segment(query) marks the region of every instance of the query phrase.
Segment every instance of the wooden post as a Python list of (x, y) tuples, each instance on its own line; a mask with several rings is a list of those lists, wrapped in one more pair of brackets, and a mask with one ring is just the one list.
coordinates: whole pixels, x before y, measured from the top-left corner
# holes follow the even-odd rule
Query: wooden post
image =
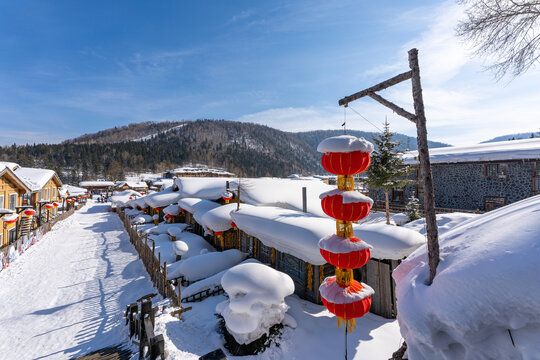
[(307, 213), (307, 189), (306, 187), (302, 187), (302, 198), (303, 210), (301, 210), (305, 213)]
[(430, 274), (429, 286), (431, 284), (436, 274), (436, 270), (439, 263), (439, 254), (438, 231), (436, 220), (434, 192), (428, 146), (426, 122), (420, 78), (420, 72), (418, 60), (418, 49), (412, 49), (408, 52), (409, 58), (409, 66), (412, 72), (412, 92), (416, 117), (417, 134), (418, 154), (424, 191), (424, 204), (426, 219), (426, 226), (428, 241), (428, 254)]
[(237, 197), (237, 210), (239, 210), (240, 204), (240, 190), (241, 192), (240, 185), (240, 181), (238, 182)]
[[(426, 226), (428, 241), (429, 280), (428, 285), (431, 285), (436, 274), (436, 270), (439, 262), (439, 254), (438, 233), (435, 212), (435, 203), (433, 187), (433, 182), (429, 157), (426, 122), (420, 77), (420, 72), (418, 60), (418, 49), (411, 49), (408, 53), (410, 71), (397, 75), (392, 78), (339, 100), (338, 104), (347, 107), (349, 102), (368, 96), (397, 113), (399, 115), (411, 121), (416, 124), (417, 132), (418, 158), (420, 166), (422, 181), (424, 188), (424, 205), (426, 220)], [(411, 79), (415, 114), (409, 112), (375, 93), (409, 79)]]

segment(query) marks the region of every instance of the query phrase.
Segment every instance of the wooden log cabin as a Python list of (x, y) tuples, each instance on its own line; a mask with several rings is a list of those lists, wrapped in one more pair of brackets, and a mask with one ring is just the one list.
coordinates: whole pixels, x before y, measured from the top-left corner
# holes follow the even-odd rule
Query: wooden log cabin
[[(13, 166), (0, 163), (0, 210), (1, 208), (0, 215), (5, 216), (8, 211), (5, 211), (6, 209), (17, 213), (17, 207), (22, 205), (23, 197), (27, 194), (31, 192), (30, 188), (19, 178), (11, 168)], [(9, 224), (2, 222), (0, 225), (1, 226), (0, 235), (0, 247), (3, 252), (7, 251), (7, 248), (10, 243), (16, 240), (17, 236), (17, 227), (15, 223)]]

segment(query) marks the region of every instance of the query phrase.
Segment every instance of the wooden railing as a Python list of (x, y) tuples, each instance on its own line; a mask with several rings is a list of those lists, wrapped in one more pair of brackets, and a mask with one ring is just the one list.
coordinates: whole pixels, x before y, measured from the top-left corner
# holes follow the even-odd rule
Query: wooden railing
[(158, 251), (157, 258), (155, 251), (155, 243), (145, 235), (139, 234), (137, 230), (131, 226), (129, 219), (124, 212), (118, 211), (118, 215), (123, 222), (126, 230), (129, 235), (130, 239), (145, 267), (154, 285), (160, 294), (165, 298), (170, 298), (174, 307), (181, 307), (180, 300), (180, 286), (178, 286), (178, 294), (176, 293), (172, 284), (167, 278), (167, 265), (165, 261), (163, 268), (161, 265), (161, 255)]
[[(476, 210), (460, 209), (446, 208), (436, 207), (435, 210), (436, 214), (443, 213), (451, 213), (456, 212), (469, 213), (480, 214), (484, 212), (477, 209)], [(391, 213), (397, 213), (406, 212), (406, 205), (390, 204), (389, 209)], [(385, 211), (385, 205), (384, 201), (375, 201), (371, 211), (381, 211), (381, 212)], [(425, 210), (423, 208), (421, 204), (419, 210), (421, 214), (425, 214)]]
[(149, 294), (137, 300), (138, 301), (127, 306), (125, 314), (126, 320), (126, 325), (128, 325), (129, 329), (130, 338), (135, 335), (139, 340), (139, 358), (144, 359), (144, 348), (148, 346), (148, 353), (151, 360), (155, 360), (159, 357), (164, 358), (166, 357), (164, 345), (164, 339), (163, 334), (155, 335), (154, 331), (155, 327), (155, 316), (158, 309), (157, 307), (153, 307), (151, 298), (158, 294)]

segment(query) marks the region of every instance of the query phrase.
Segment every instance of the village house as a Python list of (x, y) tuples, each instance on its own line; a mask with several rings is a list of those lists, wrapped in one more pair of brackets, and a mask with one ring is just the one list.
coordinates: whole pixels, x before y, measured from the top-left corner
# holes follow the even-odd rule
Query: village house
[(144, 192), (148, 190), (148, 186), (146, 182), (142, 181), (122, 181), (118, 183), (113, 187), (117, 190), (133, 190), (139, 192)]
[[(12, 168), (19, 165), (12, 163), (0, 163), (0, 215), (4, 221), (7, 216), (9, 216), (17, 213), (17, 207), (22, 206), (23, 197), (27, 194), (31, 192), (31, 190), (15, 173)], [(15, 241), (17, 234), (17, 229), (16, 222), (10, 223), (2, 221), (0, 233), (0, 249), (3, 251), (9, 243)]]
[[(470, 146), (434, 148), (430, 150), (430, 156), (433, 178), (436, 207), (469, 210), (489, 211), (535, 195), (540, 194), (540, 138), (486, 143)], [(411, 195), (417, 196), (422, 202), (423, 192), (421, 181), (414, 185), (409, 185), (403, 189), (394, 189), (389, 193), (392, 204), (405, 205)], [(405, 164), (415, 166), (416, 170), (413, 174), (414, 179), (419, 180), (417, 152), (416, 151), (405, 154)], [(383, 200), (385, 195), (378, 191), (373, 191), (369, 193), (374, 199)]]
[(162, 176), (166, 178), (181, 177), (234, 177), (235, 174), (226, 171), (222, 169), (215, 169), (204, 167), (183, 167), (163, 172)]
[(79, 182), (79, 187), (85, 188), (88, 192), (90, 192), (94, 194), (99, 194), (103, 192), (107, 192), (108, 190), (114, 186), (114, 182), (110, 181), (96, 180), (98, 181), (85, 181)]

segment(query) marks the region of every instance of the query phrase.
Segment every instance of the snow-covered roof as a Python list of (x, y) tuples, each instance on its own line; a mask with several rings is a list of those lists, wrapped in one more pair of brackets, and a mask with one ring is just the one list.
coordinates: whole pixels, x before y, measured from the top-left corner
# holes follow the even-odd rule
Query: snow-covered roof
[[(41, 190), (47, 183), (47, 182), (57, 174), (53, 170), (36, 168), (19, 167), (14, 170), (15, 173), (33, 192)], [(57, 178), (59, 184), (61, 184), (60, 180)]]
[(69, 194), (71, 196), (85, 195), (88, 191), (88, 190), (83, 188), (70, 185), (66, 184), (65, 184), (59, 189), (59, 193), (63, 198), (66, 194), (66, 190)]
[(132, 188), (146, 188), (148, 187), (146, 183), (147, 182), (137, 181), (123, 181), (115, 185), (120, 188), (121, 188), (125, 186)]
[[(306, 186), (307, 206), (307, 212), (311, 213), (318, 216), (326, 217), (321, 207), (321, 202), (318, 196), (324, 192), (336, 189), (336, 187), (327, 184), (317, 179), (305, 180), (301, 180), (273, 178), (249, 178), (240, 180), (240, 200), (245, 203), (258, 206), (274, 206), (301, 211), (303, 211), (302, 188)], [(236, 179), (230, 183), (232, 188), (237, 188), (238, 184)]]
[(150, 194), (144, 197), (145, 202), (152, 208), (162, 208), (177, 202), (180, 198), (180, 194), (173, 191), (172, 186), (162, 191)]
[(319, 240), (324, 237), (335, 232), (335, 220), (328, 218), (323, 218), (307, 213), (275, 207), (251, 206), (249, 207), (241, 205), (239, 211), (233, 210), (230, 214), (239, 229), (250, 235), (258, 238), (264, 245), (275, 248), (279, 251), (292, 255), (314, 265), (322, 265), (326, 263), (320, 252), (318, 244)]
[(212, 200), (219, 199), (226, 188), (227, 178), (209, 177), (185, 177), (183, 178), (178, 178), (174, 181), (178, 187), (182, 197), (197, 198)]
[[(230, 212), (237, 209), (237, 204), (233, 203), (217, 207), (208, 211), (200, 218), (201, 222), (200, 223), (203, 227), (207, 227), (215, 232), (222, 232), (232, 228), (231, 223), (233, 221)], [(246, 204), (242, 204), (242, 208), (243, 207), (251, 206)]]
[(425, 236), (413, 230), (398, 226), (383, 224), (367, 224), (363, 225), (353, 225), (354, 236), (364, 241), (373, 247), (371, 250), (371, 257), (377, 259), (386, 259), (399, 260), (405, 258), (415, 250), (426, 242)]
[(185, 175), (189, 175), (209, 173), (219, 175), (234, 176), (234, 174), (222, 169), (215, 169), (203, 167), (182, 167), (178, 168), (166, 171), (163, 173), (168, 173), (175, 174), (180, 176)]
[(110, 181), (106, 181), (99, 180), (95, 181), (85, 181), (79, 182), (79, 186), (82, 187), (107, 187), (114, 186), (114, 182)]
[[(485, 143), (468, 146), (434, 148), (429, 148), (430, 158), (431, 164), (444, 163), (477, 162), (514, 160), (531, 159), (540, 159), (540, 138)], [(418, 157), (418, 151), (412, 151), (404, 154), (404, 160), (405, 164), (418, 164), (417, 155)]]
[(200, 210), (204, 210), (207, 211), (220, 205), (219, 204), (205, 199), (195, 198), (183, 198), (178, 201), (178, 205), (183, 209), (193, 214)]
[[(478, 216), (478, 214), (467, 213), (457, 212), (452, 213), (436, 214), (436, 219), (439, 236), (450, 230), (454, 227), (470, 219)], [(403, 227), (409, 229), (414, 230), (422, 234), (426, 234), (426, 225), (425, 218), (423, 218), (404, 224)]]
[(113, 208), (116, 207), (122, 207), (126, 206), (132, 199), (128, 199), (131, 197), (141, 196), (140, 193), (130, 189), (125, 190), (120, 192), (116, 192), (112, 197), (111, 195), (111, 205)]
[[(540, 352), (540, 278), (537, 273), (540, 266), (540, 220), (540, 194), (472, 218), (446, 232), (439, 239), (441, 261), (437, 268), (437, 273), (431, 285), (427, 285), (429, 277), (427, 246), (420, 247), (397, 267), (392, 274), (395, 279), (399, 322), (406, 325), (406, 331), (402, 333), (408, 345), (408, 354), (410, 359), (464, 359), (464, 354), (471, 359), (492, 359), (535, 358)], [(512, 346), (511, 335), (517, 346)]]
[(0, 171), (7, 167), (8, 168), (13, 171), (20, 167), (17, 163), (11, 162), (0, 162)]

